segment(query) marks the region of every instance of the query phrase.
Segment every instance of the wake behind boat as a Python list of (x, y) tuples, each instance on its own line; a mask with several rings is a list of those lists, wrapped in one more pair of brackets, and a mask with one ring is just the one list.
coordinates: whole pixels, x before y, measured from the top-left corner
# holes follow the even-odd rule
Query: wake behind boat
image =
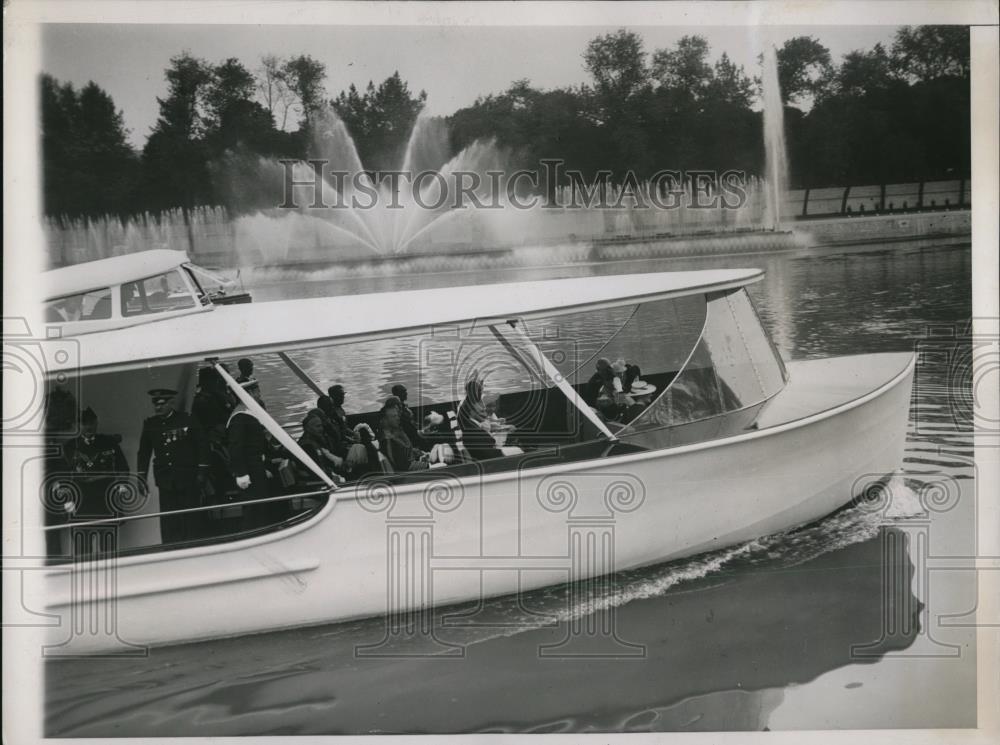
[[(130, 644), (159, 645), (376, 615), (411, 614), (421, 609), (598, 576), (720, 548), (819, 519), (900, 466), (913, 370), (911, 354), (877, 354), (784, 363), (769, 339), (745, 287), (763, 277), (759, 270), (716, 270), (570, 279), (218, 306), (182, 253), (156, 252), (155, 272), (137, 255), (109, 261), (99, 273), (87, 265), (58, 270), (58, 290), (50, 294), (51, 318), (67, 336), (80, 335), (80, 363), (49, 361), (50, 388), (73, 391), (78, 403), (100, 414), (101, 430), (117, 433), (125, 459), (142, 450), (146, 391), (170, 391), (179, 413), (188, 411), (211, 369), (242, 416), (259, 422), (298, 477), (241, 482), (231, 440), (220, 442), (229, 472), (200, 481), (183, 514), (153, 461), (154, 478), (116, 471), (103, 481), (113, 515), (75, 513), (48, 526), (52, 564), (41, 573), (49, 613), (83, 619), (115, 602), (115, 634), (77, 634), (72, 623), (52, 630), (52, 642), (87, 655)], [(403, 382), (401, 368), (420, 370), (417, 378), (404, 381), (420, 404), (410, 412), (429, 448), (408, 465), (397, 461), (358, 476), (302, 445), (261, 405), (268, 395), (250, 380), (238, 381), (225, 362), (279, 355), (300, 382), (322, 396), (325, 388), (299, 363), (317, 350), (347, 355), (381, 351), (384, 379)], [(345, 417), (351, 432), (384, 433), (385, 408)], [(168, 528), (179, 514), (202, 516), (211, 529), (194, 536)], [(64, 492), (75, 478), (50, 463), (45, 483)], [(100, 537), (82, 548), (76, 537), (89, 531)], [(384, 463), (391, 436), (373, 462)], [(114, 574), (114, 586), (95, 581)]]

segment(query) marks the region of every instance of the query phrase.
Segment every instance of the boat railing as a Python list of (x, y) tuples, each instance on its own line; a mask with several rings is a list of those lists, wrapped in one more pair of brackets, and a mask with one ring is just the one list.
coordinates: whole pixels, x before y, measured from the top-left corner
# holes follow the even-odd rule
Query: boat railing
[(164, 517), (174, 517), (180, 515), (258, 505), (275, 502), (314, 497), (327, 497), (335, 490), (326, 488), (320, 490), (305, 492), (299, 492), (271, 497), (224, 503), (172, 510), (120, 516), (84, 521), (45, 526), (43, 530), (48, 531), (117, 525), (128, 522)]

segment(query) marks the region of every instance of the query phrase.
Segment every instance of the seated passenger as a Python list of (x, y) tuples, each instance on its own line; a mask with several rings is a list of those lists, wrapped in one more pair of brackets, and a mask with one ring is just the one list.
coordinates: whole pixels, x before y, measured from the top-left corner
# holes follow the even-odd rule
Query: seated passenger
[(395, 471), (401, 472), (426, 469), (429, 464), (429, 454), (415, 448), (401, 426), (402, 404), (396, 396), (390, 396), (384, 404), (380, 412), (379, 439), (380, 450), (385, 454)]
[(620, 358), (611, 365), (612, 373), (621, 379), (622, 391), (627, 394), (631, 392), (631, 387), (634, 381), (640, 378), (641, 372), (640, 368), (636, 365), (626, 362), (624, 358)]
[(484, 417), (480, 428), (491, 435), (498, 447), (502, 447), (506, 442), (507, 437), (515, 428), (507, 423), (505, 419), (497, 415), (500, 397), (498, 393), (488, 392), (483, 394), (483, 405)]
[(488, 418), (487, 407), (483, 399), (483, 383), (475, 373), (466, 386), (466, 396), (459, 409), (457, 417), (462, 446), (469, 456), (475, 460), (484, 460), (501, 456), (501, 451), (497, 449), (495, 440), (484, 428)]
[(334, 444), (327, 436), (324, 430), (323, 415), (319, 409), (313, 409), (308, 412), (303, 420), (303, 433), (298, 442), (309, 457), (331, 477), (341, 473), (344, 469), (344, 459), (333, 452)]
[(248, 358), (241, 358), (237, 364), (238, 369), (240, 373), (235, 382), (242, 384), (255, 379), (254, 374), (254, 364), (252, 360)]
[(428, 445), (423, 439), (419, 431), (416, 426), (414, 413), (406, 403), (408, 395), (406, 387), (401, 384), (396, 384), (391, 389), (392, 395), (399, 399), (401, 403), (401, 425), (404, 431), (415, 446), (423, 450), (428, 450)]
[(610, 361), (606, 358), (602, 357), (597, 360), (595, 372), (584, 386), (582, 392), (582, 397), (587, 404), (593, 407), (597, 407), (597, 400), (603, 393), (607, 393), (613, 391), (613, 382), (615, 377)]
[[(337, 416), (333, 402), (329, 396), (324, 395), (317, 398), (317, 406), (314, 410), (322, 423), (325, 435), (332, 445), (331, 451), (340, 457), (345, 457), (352, 441), (345, 438), (341, 428), (337, 423)], [(356, 436), (352, 431), (351, 435)]]
[[(457, 428), (451, 426), (452, 420), (435, 411), (430, 411), (424, 419), (420, 435), (429, 448), (430, 457), (428, 461), (432, 464), (450, 464), (458, 461), (460, 456), (457, 441)], [(453, 417), (455, 412), (451, 412)]]
[(475, 428), (480, 428), (485, 415), (485, 408), (482, 401), (484, 386), (477, 372), (473, 372), (465, 387), (465, 397), (459, 407), (457, 415), (460, 430), (464, 431)]
[(357, 436), (348, 425), (346, 412), (343, 407), (346, 397), (346, 392), (343, 386), (339, 384), (335, 384), (328, 388), (328, 395), (331, 400), (332, 406), (328, 411), (325, 410), (334, 425), (337, 429), (341, 440), (346, 443), (358, 442)]
[(656, 386), (637, 378), (631, 382), (631, 391), (627, 398), (628, 405), (621, 417), (621, 422), (627, 424), (633, 421), (648, 407), (652, 400), (653, 395), (657, 390)]
[(47, 316), (46, 320), (49, 322), (71, 322), (81, 320), (83, 308), (83, 295), (75, 295), (49, 305), (47, 311)]
[(345, 474), (348, 480), (354, 481), (369, 475), (392, 472), (392, 468), (385, 456), (379, 450), (379, 443), (371, 429), (367, 424), (361, 423), (355, 429), (355, 433), (358, 437), (358, 442), (350, 446), (345, 459)]

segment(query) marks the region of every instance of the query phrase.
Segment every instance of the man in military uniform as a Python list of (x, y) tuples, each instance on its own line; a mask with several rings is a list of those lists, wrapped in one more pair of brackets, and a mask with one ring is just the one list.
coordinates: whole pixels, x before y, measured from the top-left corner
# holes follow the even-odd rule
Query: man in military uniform
[[(124, 482), (130, 473), (128, 463), (120, 447), (121, 436), (98, 433), (98, 416), (89, 406), (80, 415), (81, 435), (63, 443), (62, 452), (69, 478), (79, 487), (80, 502), (72, 512), (74, 522), (112, 517), (116, 514), (115, 495), (116, 482), (122, 482), (117, 488), (128, 489)], [(108, 525), (91, 529), (83, 528), (72, 531), (74, 545), (85, 554), (90, 554), (97, 537), (112, 528)]]
[[(202, 485), (208, 465), (205, 439), (199, 423), (186, 412), (174, 408), (175, 391), (167, 389), (154, 389), (149, 391), (156, 414), (144, 421), (137, 461), (139, 476), (145, 478), (152, 458), (154, 478), (159, 491), (161, 511), (178, 510), (202, 506)], [(199, 537), (200, 519), (197, 512), (171, 517), (161, 517), (161, 533), (164, 544), (183, 542)]]

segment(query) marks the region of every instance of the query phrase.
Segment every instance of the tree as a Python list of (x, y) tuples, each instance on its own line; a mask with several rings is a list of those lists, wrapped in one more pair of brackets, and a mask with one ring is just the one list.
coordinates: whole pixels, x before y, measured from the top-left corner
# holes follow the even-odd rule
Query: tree
[(204, 139), (210, 120), (206, 100), (208, 90), (214, 79), (213, 70), (208, 63), (185, 52), (172, 58), (165, 74), (168, 84), (168, 95), (158, 99), (160, 114), (143, 150), (142, 158), (144, 199), (153, 209), (166, 209), (179, 206), (188, 208), (210, 201), (211, 190), (207, 166), (209, 155)]
[(893, 64), (897, 72), (912, 82), (932, 80), (946, 76), (968, 78), (970, 73), (969, 29), (965, 26), (904, 26), (897, 30), (892, 48)]
[(235, 58), (230, 58), (213, 68), (213, 77), (207, 88), (205, 96), (208, 113), (207, 120), (206, 142), (213, 157), (217, 156), (227, 149), (242, 145), (258, 153), (269, 153), (273, 148), (275, 128), (272, 114), (254, 99), (257, 83), (254, 77), (246, 67)]
[(882, 45), (878, 43), (869, 51), (855, 50), (845, 55), (839, 68), (833, 76), (834, 90), (838, 95), (862, 97), (871, 93), (884, 92), (898, 80), (893, 69), (892, 61)]
[(209, 114), (217, 120), (236, 103), (250, 101), (255, 93), (256, 82), (253, 76), (237, 58), (229, 58), (222, 63), (214, 67), (212, 71), (213, 75), (205, 94), (205, 98)]
[(41, 81), (43, 188), (44, 210), (49, 215), (94, 216), (110, 213), (122, 214), (131, 211), (138, 163), (136, 155), (127, 141), (128, 133), (124, 126), (122, 114), (116, 107), (110, 95), (91, 81), (77, 93), (71, 84), (60, 85), (52, 76), (43, 75)]
[(704, 98), (712, 81), (713, 72), (707, 61), (709, 50), (708, 40), (700, 36), (684, 36), (677, 43), (674, 50), (663, 49), (654, 53), (652, 70), (653, 76), (663, 87), (686, 94), (696, 101)]
[(706, 88), (706, 98), (744, 108), (749, 108), (754, 96), (753, 82), (745, 73), (743, 66), (738, 66), (729, 59), (728, 55), (724, 52), (716, 63), (711, 79)]
[(326, 75), (325, 65), (308, 55), (300, 55), (286, 61), (282, 68), (282, 78), (288, 89), (293, 95), (304, 123), (308, 124), (314, 111), (322, 104), (324, 97), (323, 85)]
[(274, 54), (262, 55), (256, 74), (256, 86), (258, 95), (263, 105), (278, 124), (278, 128), (284, 132), (287, 125), (287, 119), (289, 108), (293, 102), (294, 96), (288, 86), (284, 69), (284, 61)]
[(405, 147), (417, 117), (425, 105), (427, 94), (423, 90), (414, 96), (397, 71), (376, 87), (371, 80), (362, 96), (353, 84), (331, 101), (331, 105), (344, 122), (354, 139), (360, 157), (365, 167), (377, 170), (397, 169), (401, 166)]
[(168, 96), (164, 99), (156, 98), (160, 108), (160, 114), (154, 129), (183, 139), (195, 139), (204, 133), (206, 116), (206, 93), (213, 78), (213, 72), (210, 65), (202, 59), (193, 57), (185, 51), (171, 59), (165, 74), (168, 84)]
[(636, 33), (621, 29), (614, 33), (598, 37), (590, 41), (583, 56), (585, 69), (593, 76), (596, 91), (606, 107), (612, 107), (623, 104), (647, 86), (649, 77), (642, 40)]
[(832, 74), (831, 56), (828, 49), (813, 37), (799, 36), (786, 41), (777, 52), (778, 77), (783, 103), (796, 103), (807, 97), (818, 95), (823, 91)]

